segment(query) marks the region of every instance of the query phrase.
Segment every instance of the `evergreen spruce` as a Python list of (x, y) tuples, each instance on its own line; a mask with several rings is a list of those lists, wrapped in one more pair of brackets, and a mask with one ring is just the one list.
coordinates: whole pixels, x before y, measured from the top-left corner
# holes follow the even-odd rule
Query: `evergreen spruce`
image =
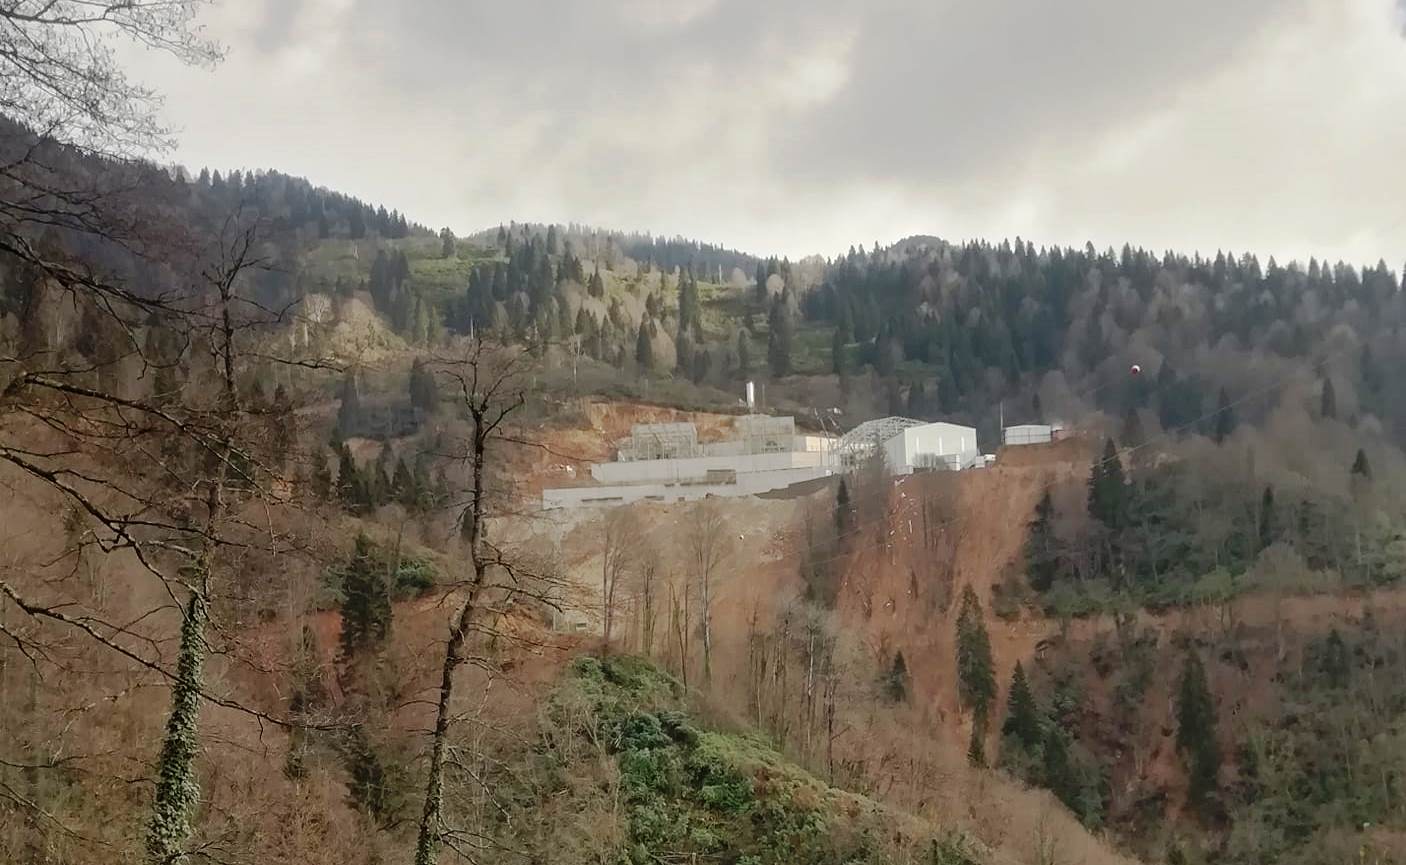
[(390, 496), (395, 500), (407, 508), (413, 509), (420, 504), (420, 490), (408, 467), (403, 459), (398, 459), (391, 482)]
[(1351, 655), (1338, 629), (1333, 627), (1324, 642), (1320, 662), (1321, 670), (1332, 688), (1344, 688), (1349, 682), (1352, 670)]
[(434, 376), (422, 359), (416, 358), (412, 366), (408, 387), (411, 404), (417, 409), (427, 415), (433, 415), (436, 410), (439, 398), (437, 385)]
[(337, 431), (343, 439), (359, 435), (361, 431), (362, 421), (362, 411), (360, 402), (359, 385), (355, 371), (349, 370), (344, 377), (340, 393), (340, 401), (337, 419)]
[(1042, 736), (1042, 724), (1038, 707), (1021, 662), (1016, 663), (1008, 696), (1007, 717), (1003, 726), (1003, 733), (1014, 737), (1028, 748), (1033, 748), (1040, 744)]
[(967, 585), (963, 591), (961, 607), (957, 622), (957, 674), (959, 693), (963, 702), (977, 713), (985, 714), (996, 694), (992, 650), (979, 599), (971, 586)]
[(969, 765), (980, 768), (986, 767), (987, 763), (985, 752), (986, 715), (985, 710), (976, 713), (973, 718), (967, 755)]
[(364, 533), (357, 536), (353, 556), (342, 574), (341, 632), (340, 641), (341, 652), (344, 659), (352, 659), (365, 652), (373, 650), (385, 641), (390, 633), (392, 614), (390, 594), (384, 570), (377, 549)]
[(1058, 572), (1059, 563), (1054, 522), (1054, 507), (1051, 492), (1046, 488), (1036, 506), (1034, 518), (1028, 525), (1028, 532), (1025, 544), (1025, 557), (1028, 581), (1031, 587), (1037, 591), (1044, 592), (1051, 588)]
[(1089, 515), (1111, 529), (1118, 529), (1125, 522), (1126, 488), (1122, 465), (1116, 445), (1110, 437), (1106, 442), (1102, 457), (1092, 468), (1088, 486), (1088, 509)]
[(358, 467), (349, 447), (344, 442), (339, 448), (339, 461), (336, 490), (339, 501), (346, 507), (350, 509), (356, 509), (364, 503), (364, 485)]
[(1218, 444), (1224, 442), (1233, 432), (1237, 424), (1237, 418), (1233, 407), (1226, 389), (1222, 388), (1219, 392), (1214, 424), (1214, 439)]
[(642, 371), (648, 371), (653, 368), (654, 358), (648, 320), (641, 320), (637, 336), (635, 354), (636, 363)]
[(1043, 782), (1065, 806), (1082, 818), (1084, 809), (1082, 798), (1082, 786), (1070, 753), (1071, 743), (1066, 733), (1056, 725), (1051, 724), (1046, 729), (1043, 741)]
[(1359, 449), (1356, 454), (1355, 458), (1350, 471), (1351, 476), (1369, 481), (1372, 479), (1372, 471), (1364, 450)]
[(1333, 420), (1337, 418), (1337, 404), (1334, 386), (1331, 378), (1326, 376), (1323, 379), (1320, 400), (1320, 417), (1325, 420)]
[(898, 703), (906, 701), (909, 688), (909, 675), (903, 654), (900, 650), (895, 655), (891, 665), (882, 682), (882, 691), (885, 698), (891, 703)]
[(851, 501), (847, 483), (845, 478), (841, 477), (836, 493), (835, 510), (835, 526), (837, 538), (841, 540), (849, 533), (853, 517)]
[(1120, 438), (1123, 449), (1137, 449), (1145, 442), (1145, 435), (1139, 412), (1134, 408), (1129, 408), (1125, 415)]
[(1260, 505), (1258, 549), (1262, 551), (1271, 545), (1274, 541), (1276, 530), (1275, 500), (1272, 487), (1267, 485), (1263, 492)]
[(331, 496), (333, 490), (331, 472), (325, 450), (319, 445), (313, 452), (313, 470), (311, 480), (313, 494), (318, 498), (325, 501)]
[(790, 374), (792, 370), (792, 345), (794, 334), (794, 321), (784, 295), (778, 295), (773, 302), (769, 316), (768, 361), (772, 374), (779, 378)]
[(1221, 757), (1216, 735), (1216, 711), (1204, 667), (1198, 655), (1193, 651), (1187, 654), (1180, 678), (1177, 703), (1177, 749), (1187, 760), (1189, 800), (1204, 814), (1218, 785), (1218, 775)]

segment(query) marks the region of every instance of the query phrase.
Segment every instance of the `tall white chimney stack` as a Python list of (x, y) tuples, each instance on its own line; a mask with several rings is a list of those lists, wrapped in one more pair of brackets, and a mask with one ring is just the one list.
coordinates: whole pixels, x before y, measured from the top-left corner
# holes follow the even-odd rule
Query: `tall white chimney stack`
[(750, 412), (755, 410), (755, 383), (749, 380), (746, 384), (746, 402), (749, 413)]

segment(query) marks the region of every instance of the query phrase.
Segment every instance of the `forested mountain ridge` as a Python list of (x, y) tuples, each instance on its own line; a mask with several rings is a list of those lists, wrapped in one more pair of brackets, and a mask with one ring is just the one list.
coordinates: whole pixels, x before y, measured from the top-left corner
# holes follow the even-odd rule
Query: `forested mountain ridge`
[[(172, 145), (158, 94), (125, 75), (114, 42), (128, 39), (174, 63), (205, 67), (221, 59), (193, 0), (14, 0), (0, 3), (0, 107), (20, 122), (0, 122), (0, 612), (0, 859), (22, 863), (588, 863), (1127, 865), (1127, 851), (1166, 865), (1406, 863), (1406, 464), (1399, 394), (1404, 290), (1388, 267), (1055, 247), (914, 237), (829, 258), (766, 258), (691, 240), (565, 225), (508, 223), (467, 237), (276, 171), (186, 171), (141, 160)], [(893, 476), (880, 458), (784, 494), (543, 513), (542, 487), (578, 482), (635, 423), (693, 420), (703, 438), (731, 425), (744, 381), (757, 383), (762, 409), (832, 433), (884, 413), (971, 422), (997, 459), (983, 470)], [(1065, 441), (999, 449), (1002, 421), (1061, 420)], [(289, 42), (256, 58), (282, 74), (330, 55)], [(292, 14), (258, 39), (328, 24)], [(489, 148), (468, 156), (502, 170)]]
[[(3, 287), (12, 373), (47, 388), (35, 360), (65, 379), (58, 392), (177, 417), (191, 450), (167, 441), (172, 467), (251, 505), (265, 495), (291, 522), (315, 517), (334, 549), (263, 585), (212, 585), (209, 597), (224, 622), (278, 621), (284, 602), (310, 621), (336, 609), (342, 632), (304, 631), (283, 667), (264, 672), (293, 696), (261, 697), (257, 711), (315, 729), (355, 717), (365, 736), (291, 735), (287, 776), (302, 796), (304, 777), (349, 781), (308, 808), (360, 820), (374, 847), (393, 847), (415, 785), (402, 770), (412, 762), (393, 672), (412, 668), (389, 635), (393, 617), (422, 615), (416, 597), (452, 588), (469, 542), (454, 513), (474, 484), (452, 452), (473, 411), (453, 396), (454, 353), (486, 337), (520, 347), (539, 389), (528, 405), (532, 423), (569, 422), (554, 400), (623, 393), (683, 407), (732, 408), (742, 379), (765, 381), (769, 405), (800, 413), (836, 406), (845, 424), (886, 412), (974, 421), (993, 442), (995, 420), (1064, 419), (1100, 441), (1086, 475), (1043, 482), (1022, 552), (961, 620), (969, 636), (978, 618), (1060, 622), (1139, 606), (1193, 608), (1243, 596), (1387, 591), (1406, 577), (1400, 484), (1406, 472), (1392, 365), (1402, 361), (1402, 288), (1388, 267), (1264, 266), (1249, 256), (1206, 259), (915, 238), (829, 260), (760, 259), (688, 241), (663, 241), (573, 226), (507, 225), (467, 240), (276, 172), (182, 174), (139, 165), (106, 168), (81, 158), (79, 177), (112, 180), (111, 214), (159, 216), (94, 239), (82, 210), (14, 235), (127, 289), (110, 311), (55, 273), (9, 261)], [(1192, 810), (1169, 787), (1130, 781), (1116, 738), (1142, 734), (1128, 701), (1167, 685), (1146, 671), (1160, 659), (1187, 671), (1176, 705), (1226, 705), (1212, 683), (1239, 663), (1235, 640), (1188, 636), (1165, 642), (1130, 631), (1113, 646), (1066, 641), (1029, 663), (1031, 715), (971, 756), (1052, 792), (1089, 827), (1111, 826), (1150, 856), (1231, 856), (1235, 862), (1300, 845), (1322, 857), (1344, 848), (1349, 814), (1393, 824), (1396, 772), (1355, 798), (1347, 780), (1373, 760), (1392, 768), (1394, 727), (1362, 719), (1401, 696), (1379, 685), (1401, 656), (1370, 617), (1354, 616), (1337, 633), (1303, 633), (1275, 663), (1305, 663), (1295, 675), (1306, 705), (1335, 705), (1367, 742), (1344, 762), (1312, 749), (1288, 714), (1259, 716), (1254, 738), (1228, 731), (1225, 715), (1189, 714), (1185, 772), (1200, 784)], [(26, 553), (34, 562), (88, 556), (90, 544), (170, 544), (207, 505), (189, 489), (165, 505), (154, 539), (123, 540), (134, 516), (75, 512), (63, 548)], [(111, 472), (103, 481), (125, 490), (134, 465), (111, 459), (95, 407), (43, 403), (40, 415)], [(863, 698), (898, 714), (920, 695), (889, 649), (851, 664)], [(198, 271), (246, 238), (257, 265), (235, 271), (227, 298)], [(67, 450), (28, 455), (30, 429), (16, 420), (5, 448), (30, 471), (62, 461)], [(240, 304), (244, 354), (237, 354), (210, 311)], [(862, 551), (836, 536), (813, 557), (863, 570)], [(1323, 787), (1292, 820), (1281, 819), (1283, 784)], [(64, 778), (37, 787), (50, 807), (71, 808), (80, 784)], [(509, 454), (484, 469), (500, 495), (522, 457)], [(1112, 776), (1158, 801), (1139, 812), (1107, 786)], [(237, 429), (225, 460), (199, 459), (220, 429)], [(230, 550), (251, 544), (248, 513), (232, 518)], [(707, 804), (714, 794), (673, 781), (658, 789)], [(274, 573), (268, 558), (296, 548), (281, 535), (250, 573)], [(868, 505), (836, 503), (822, 522), (853, 520)], [(104, 611), (110, 600), (84, 585), (79, 603)], [(519, 597), (523, 617), (538, 625), (550, 614)], [(671, 840), (709, 850), (707, 835)], [(153, 508), (159, 497), (143, 485), (138, 500)], [(466, 794), (457, 808), (489, 805)], [(177, 249), (161, 263), (146, 251)], [(231, 646), (254, 638), (233, 630)]]

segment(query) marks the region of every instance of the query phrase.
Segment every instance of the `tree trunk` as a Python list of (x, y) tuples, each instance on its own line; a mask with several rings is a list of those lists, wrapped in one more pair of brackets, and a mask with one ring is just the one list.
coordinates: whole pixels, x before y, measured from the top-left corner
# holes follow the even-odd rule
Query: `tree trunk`
[(177, 666), (177, 677), (172, 692), (172, 706), (158, 763), (158, 779), (146, 844), (148, 862), (152, 865), (172, 865), (186, 860), (184, 845), (192, 830), (191, 817), (199, 801), (200, 792), (194, 769), (194, 761), (199, 749), (198, 727), (205, 647), (204, 636), (206, 617), (205, 602), (199, 590), (193, 590), (183, 615)]
[(704, 685), (711, 685), (711, 614), (710, 579), (709, 568), (705, 565), (702, 578), (702, 631), (704, 662)]
[(488, 433), (483, 406), (470, 404), (474, 424), (472, 461), (473, 489), (470, 506), (465, 515), (471, 574), (466, 597), (452, 622), (442, 670), (435, 724), (433, 729), (430, 765), (414, 860), (415, 865), (433, 865), (437, 860), (443, 820), (443, 774), (448, 741), (454, 673), (464, 660), (464, 648), (474, 615), (477, 611), (476, 600), (484, 582), (487, 568), (482, 559), (483, 522), (485, 518), (483, 480)]

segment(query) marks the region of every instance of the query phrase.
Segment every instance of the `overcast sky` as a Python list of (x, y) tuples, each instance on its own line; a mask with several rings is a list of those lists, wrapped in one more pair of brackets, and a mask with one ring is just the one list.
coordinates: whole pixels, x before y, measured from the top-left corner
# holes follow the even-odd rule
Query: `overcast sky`
[(133, 73), (166, 93), (165, 118), (179, 130), (178, 160), (192, 167), (277, 168), (406, 212), (411, 218), (463, 234), (509, 220), (566, 221), (684, 235), (764, 254), (828, 254), (921, 232), (954, 240), (1021, 236), (1043, 243), (1149, 246), (1208, 252), (1220, 248), (1304, 258), (1311, 254), (1402, 267), (1406, 243), (1406, 0), (980, 0), (493, 0), (224, 0), (202, 19), (228, 55), (214, 71), (181, 69), (155, 55), (131, 54)]

